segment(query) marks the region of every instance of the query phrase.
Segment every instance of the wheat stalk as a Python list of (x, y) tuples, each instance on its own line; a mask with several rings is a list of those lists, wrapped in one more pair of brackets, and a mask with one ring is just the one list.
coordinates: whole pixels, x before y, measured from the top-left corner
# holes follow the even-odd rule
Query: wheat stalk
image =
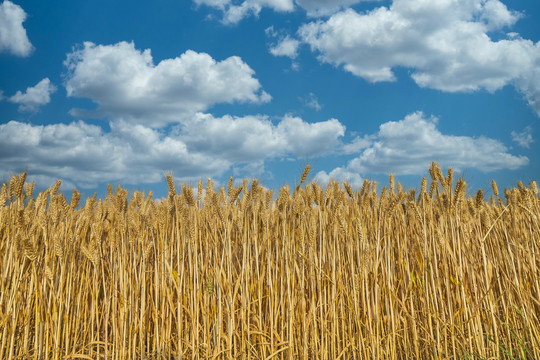
[(536, 182), (504, 190), (506, 205), (499, 197), (495, 182), (491, 183), (496, 198), (487, 203), (482, 189), (468, 197), (465, 180), (449, 170), (445, 178), (435, 162), (429, 170), (432, 181), (429, 190), (427, 178), (422, 178), (419, 191), (405, 190), (393, 175), (378, 194), (376, 182), (365, 180), (359, 192), (346, 183), (331, 182), (324, 188), (314, 183), (304, 186), (309, 170), (308, 164), (292, 194), (289, 185), (279, 189), (277, 199), (255, 179), (236, 187), (231, 177), (226, 188), (198, 182), (196, 199), (192, 188), (184, 184), (177, 195), (171, 174), (167, 176), (168, 197), (161, 202), (136, 191), (129, 200), (126, 189), (109, 187), (106, 199), (89, 198), (79, 207), (80, 193), (74, 190), (69, 204), (60, 189), (60, 183), (35, 195), (29, 185), (22, 191), (26, 175), (16, 175), (0, 189), (0, 358), (60, 359), (67, 358), (136, 359), (191, 358), (302, 358), (317, 359), (418, 358), (540, 358), (540, 322), (538, 318), (540, 209)]

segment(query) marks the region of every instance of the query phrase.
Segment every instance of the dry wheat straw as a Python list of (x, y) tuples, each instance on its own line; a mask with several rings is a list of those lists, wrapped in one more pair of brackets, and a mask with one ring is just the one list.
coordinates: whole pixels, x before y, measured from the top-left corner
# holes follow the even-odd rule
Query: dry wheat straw
[(498, 187), (492, 182), (495, 199), (486, 203), (482, 189), (468, 197), (465, 182), (449, 170), (445, 178), (436, 162), (429, 170), (432, 185), (423, 177), (419, 191), (405, 191), (392, 175), (378, 195), (376, 182), (365, 180), (358, 193), (347, 183), (330, 182), (325, 189), (315, 183), (304, 185), (311, 166), (307, 165), (293, 193), (288, 186), (281, 187), (277, 199), (256, 180), (236, 187), (231, 176), (227, 188), (214, 189), (210, 178), (205, 190), (199, 181), (195, 200), (193, 188), (184, 184), (178, 194), (171, 174), (165, 175), (169, 193), (163, 201), (154, 201), (151, 194), (134, 192), (129, 199), (127, 190), (109, 187), (105, 199), (89, 198), (79, 207), (80, 193), (74, 190), (69, 203), (60, 190), (61, 181), (34, 197), (31, 183), (23, 190), (26, 174), (16, 175), (0, 188), (0, 359), (170, 359), (175, 358), (317, 359), (540, 358), (540, 245), (540, 204), (536, 182), (504, 190), (506, 202), (498, 198)]

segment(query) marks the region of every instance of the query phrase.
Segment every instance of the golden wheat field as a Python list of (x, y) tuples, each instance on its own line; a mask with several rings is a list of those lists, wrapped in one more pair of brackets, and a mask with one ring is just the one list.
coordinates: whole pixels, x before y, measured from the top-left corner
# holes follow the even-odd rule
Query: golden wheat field
[(0, 359), (433, 359), (540, 359), (540, 203), (536, 182), (499, 192), (493, 181), (490, 200), (481, 191), (471, 192), (462, 178), (454, 179), (450, 168), (446, 176), (434, 162), (430, 170), (431, 180), (423, 178), (419, 190), (404, 191), (391, 175), (386, 187), (366, 180), (359, 190), (332, 181), (326, 188), (305, 181), (310, 167), (303, 172), (300, 183), (292, 188), (284, 186), (275, 195), (254, 181), (236, 187), (231, 178), (228, 187), (214, 188), (211, 179), (195, 188), (175, 185), (171, 175), (167, 175), (168, 196), (159, 202), (143, 192), (128, 193), (125, 189), (110, 187), (106, 199), (89, 198), (79, 204), (81, 194), (75, 190), (69, 202), (59, 191), (60, 182), (33, 197), (33, 184), (25, 183), (26, 173), (17, 175), (0, 188)]

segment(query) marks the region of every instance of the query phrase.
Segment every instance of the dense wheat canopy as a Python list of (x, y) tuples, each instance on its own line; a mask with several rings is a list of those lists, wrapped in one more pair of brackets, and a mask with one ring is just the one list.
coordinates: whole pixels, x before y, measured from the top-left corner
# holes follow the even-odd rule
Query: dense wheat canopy
[(16, 175), (0, 189), (0, 359), (123, 359), (244, 358), (248, 359), (293, 358), (319, 359), (540, 358), (540, 243), (540, 202), (536, 182), (501, 191), (493, 181), (493, 197), (486, 199), (487, 189), (472, 193), (463, 178), (454, 178), (451, 168), (445, 176), (436, 163), (430, 168), (431, 183), (424, 177), (418, 190), (405, 191), (392, 175), (388, 186), (378, 190), (377, 183), (366, 180), (359, 190), (346, 183), (330, 182), (326, 188), (306, 182), (309, 166), (295, 187), (283, 186), (275, 195), (254, 180), (235, 187), (232, 177), (227, 187), (215, 188), (211, 180), (196, 187), (175, 184), (172, 176), (167, 175), (168, 196), (159, 202), (143, 192), (130, 193), (119, 186), (102, 199), (89, 198), (79, 205), (80, 193), (75, 190), (69, 202), (60, 191), (61, 182), (33, 197), (33, 184), (25, 183), (26, 173)]

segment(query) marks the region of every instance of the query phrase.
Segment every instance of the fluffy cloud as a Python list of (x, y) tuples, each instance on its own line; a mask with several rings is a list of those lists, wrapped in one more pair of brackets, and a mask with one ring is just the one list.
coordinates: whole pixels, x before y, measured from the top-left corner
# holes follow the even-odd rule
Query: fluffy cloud
[(41, 176), (45, 178), (62, 178), (75, 183), (78, 188), (94, 187), (101, 182), (119, 182), (127, 184), (148, 183), (160, 181), (163, 170), (173, 170), (178, 174), (195, 177), (207, 174), (218, 174), (230, 165), (227, 161), (189, 152), (186, 146), (180, 139), (165, 135), (141, 125), (129, 126), (125, 123), (111, 123), (111, 133), (104, 133), (101, 127), (86, 124), (79, 121), (68, 125), (60, 124), (38, 126), (12, 121), (0, 126), (0, 160), (2, 170), (0, 176), (7, 177), (10, 171), (24, 164), (32, 176)]
[(524, 95), (540, 116), (540, 75), (537, 69), (540, 62), (540, 43), (534, 43), (513, 34), (505, 39), (493, 41), (488, 34), (513, 25), (522, 15), (510, 10), (498, 0), (469, 0), (465, 1), (447, 0), (434, 1), (420, 0), (394, 0), (390, 7), (379, 7), (371, 11), (360, 14), (351, 9), (335, 14), (326, 21), (316, 21), (304, 25), (297, 31), (302, 40), (311, 46), (312, 51), (319, 53), (319, 60), (339, 66), (343, 64), (344, 69), (371, 82), (397, 80), (392, 70), (397, 67), (413, 68), (411, 76), (418, 85), (450, 92), (475, 91), (481, 89), (493, 92), (508, 84), (514, 84)]
[(263, 7), (267, 7), (280, 12), (288, 12), (294, 10), (294, 5), (292, 0), (246, 0), (237, 5), (231, 0), (193, 0), (198, 5), (206, 5), (217, 9), (223, 12), (223, 22), (227, 24), (234, 24), (251, 15), (258, 16)]
[(232, 162), (250, 162), (290, 155), (298, 157), (317, 156), (334, 151), (339, 144), (339, 139), (344, 135), (345, 127), (336, 119), (315, 123), (308, 123), (297, 117), (285, 116), (275, 125), (268, 118), (261, 116), (234, 117), (230, 116), (217, 117), (207, 114), (198, 114), (195, 118), (184, 126), (180, 135), (190, 149), (211, 156), (221, 156)]
[(26, 18), (26, 13), (21, 7), (7, 0), (5, 0), (0, 6), (0, 52), (7, 51), (17, 56), (26, 57), (32, 52), (33, 48), (28, 38), (25, 30), (22, 24)]
[(218, 176), (236, 166), (243, 166), (246, 170), (264, 168), (265, 159), (286, 156), (302, 157), (308, 155), (321, 155), (336, 148), (346, 128), (334, 119), (319, 123), (309, 124), (298, 118), (286, 116), (276, 124), (263, 117), (234, 117), (227, 116), (216, 118), (210, 115), (200, 113), (184, 124), (175, 126), (167, 133), (139, 124), (133, 124), (119, 120), (110, 122), (110, 132), (104, 132), (101, 127), (87, 124), (81, 121), (68, 124), (58, 124), (39, 126), (13, 121), (0, 126), (0, 177), (8, 178), (11, 171), (19, 171), (21, 164), (28, 168), (30, 175), (48, 179), (63, 178), (81, 188), (93, 187), (102, 182), (118, 182), (129, 184), (160, 182), (163, 171), (172, 171), (187, 180), (210, 176)]
[(41, 106), (49, 103), (51, 94), (57, 90), (56, 86), (52, 84), (48, 78), (45, 78), (33, 87), (28, 87), (25, 93), (20, 92), (22, 91), (17, 91), (15, 95), (12, 96), (7, 100), (13, 103), (19, 104), (19, 111), (36, 111)]
[[(540, 56), (535, 59), (534, 63), (528, 73), (524, 75), (516, 80), (516, 86), (523, 95), (529, 104), (536, 112), (540, 117)], [(540, 47), (539, 43), (537, 43), (536, 47)]]
[(324, 172), (326, 171), (321, 171), (316, 174), (314, 181), (325, 187), (329, 182), (333, 180), (342, 183), (346, 181), (354, 188), (362, 186), (363, 179), (357, 172), (351, 171), (345, 168), (339, 167), (334, 169), (329, 173)]
[(259, 81), (253, 77), (254, 71), (236, 55), (218, 62), (206, 53), (199, 53), (189, 50), (177, 58), (164, 60), (154, 65), (150, 50), (138, 51), (132, 43), (122, 42), (112, 45), (96, 45), (86, 41), (82, 47), (68, 54), (65, 64), (68, 70), (65, 83), (68, 96), (85, 97), (98, 104), (97, 112), (93, 112), (77, 109), (72, 110), (73, 115), (109, 116), (115, 118), (121, 118), (127, 121), (154, 126), (162, 126), (172, 122), (178, 122), (208, 108), (217, 103), (246, 102), (260, 103), (269, 101), (271, 97), (261, 89)]
[[(276, 120), (262, 115), (238, 117), (228, 116), (217, 117), (202, 112), (214, 104), (233, 101), (261, 103), (271, 98), (262, 89), (251, 68), (238, 57), (233, 57), (217, 62), (208, 55), (189, 51), (177, 58), (165, 60), (154, 66), (150, 50), (138, 51), (132, 43), (122, 42), (114, 45), (105, 46), (88, 43), (68, 55), (65, 65), (68, 70), (65, 76), (65, 84), (68, 96), (87, 97), (99, 105), (95, 111), (86, 110), (88, 114), (103, 116), (109, 123), (110, 131), (79, 121), (68, 125), (60, 124), (37, 126), (12, 121), (0, 126), (0, 168), (15, 172), (22, 163), (27, 166), (31, 174), (47, 179), (55, 177), (65, 178), (78, 187), (93, 187), (99, 182), (148, 183), (160, 181), (163, 171), (171, 170), (186, 180), (209, 176), (216, 177), (229, 170), (245, 172), (253, 171), (264, 172), (265, 159), (288, 157), (314, 157), (337, 151), (346, 128), (336, 119), (313, 123), (309, 123), (300, 118), (288, 115)], [(85, 109), (72, 110), (73, 115), (84, 115)]]
[(298, 54), (298, 48), (300, 44), (300, 41), (296, 40), (287, 35), (279, 40), (279, 41), (271, 46), (269, 50), (272, 55), (277, 56), (285, 56), (295, 60)]
[[(296, 59), (298, 55), (298, 51), (300, 44), (301, 44), (299, 40), (293, 38), (288, 34), (287, 34), (282, 31), (275, 31), (273, 25), (265, 29), (265, 34), (269, 37), (276, 40), (269, 45), (269, 51), (272, 55), (277, 56), (283, 56), (288, 57), (292, 60)], [(293, 61), (291, 65), (291, 69), (295, 71), (299, 70), (299, 64)]]
[(532, 135), (532, 128), (528, 125), (523, 131), (518, 133), (519, 132), (513, 131), (511, 132), (511, 136), (512, 140), (518, 144), (520, 146), (525, 148), (529, 148), (530, 144), (534, 142)]
[(353, 141), (343, 146), (343, 153), (346, 154), (353, 154), (358, 153), (362, 150), (372, 145), (373, 141), (376, 137), (374, 136), (367, 136), (367, 135), (363, 137), (356, 136), (353, 140)]
[(0, 146), (2, 153), (0, 160), (3, 169), (14, 169), (20, 164), (25, 164), (31, 174), (69, 179), (76, 183), (78, 187), (93, 187), (101, 181), (119, 181), (130, 184), (159, 181), (160, 173), (156, 170), (161, 166), (171, 165), (174, 161), (176, 169), (185, 170), (192, 174), (200, 171), (213, 169), (219, 162), (212, 159), (199, 159), (204, 161), (196, 162), (196, 158), (188, 155), (185, 145), (167, 137), (162, 138), (153, 130), (136, 126), (127, 131), (120, 125), (115, 126), (110, 133), (104, 133), (100, 127), (89, 125), (82, 122), (72, 123), (68, 125), (61, 124), (37, 126), (12, 121), (0, 126)]
[[(437, 128), (437, 118), (428, 118), (420, 111), (407, 116), (402, 120), (395, 122), (388, 122), (381, 125), (378, 133), (363, 139), (357, 138), (354, 145), (350, 149), (356, 148), (360, 150), (357, 156), (349, 162), (345, 168), (336, 168), (328, 176), (335, 176), (348, 173), (357, 174), (423, 174), (434, 159), (444, 167), (451, 167), (458, 171), (472, 168), (487, 172), (503, 169), (516, 169), (529, 164), (529, 159), (524, 156), (516, 156), (509, 153), (507, 148), (500, 142), (491, 138), (447, 135), (441, 133)], [(324, 179), (327, 173), (322, 173), (319, 178)]]

